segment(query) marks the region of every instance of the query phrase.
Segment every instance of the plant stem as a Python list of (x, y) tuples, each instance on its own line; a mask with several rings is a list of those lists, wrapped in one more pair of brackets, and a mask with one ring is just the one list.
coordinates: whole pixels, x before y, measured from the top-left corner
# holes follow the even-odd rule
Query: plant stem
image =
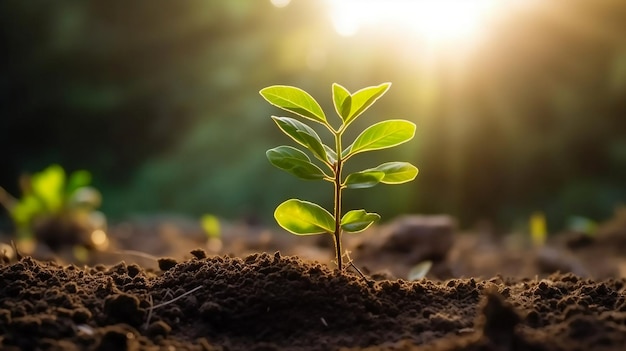
[(341, 131), (335, 133), (335, 139), (337, 150), (337, 160), (334, 169), (334, 177), (335, 175), (334, 184), (334, 215), (335, 223), (334, 240), (337, 263), (339, 271), (341, 272), (343, 267), (342, 263), (341, 242), (341, 222), (342, 188), (342, 165), (343, 161), (341, 155)]
[(341, 203), (342, 199), (341, 194), (341, 161), (338, 160), (335, 167), (335, 180), (334, 184), (335, 186), (334, 207), (335, 227), (334, 238), (337, 263), (339, 271), (342, 271), (342, 265), (341, 242), (341, 229), (340, 225), (341, 219)]

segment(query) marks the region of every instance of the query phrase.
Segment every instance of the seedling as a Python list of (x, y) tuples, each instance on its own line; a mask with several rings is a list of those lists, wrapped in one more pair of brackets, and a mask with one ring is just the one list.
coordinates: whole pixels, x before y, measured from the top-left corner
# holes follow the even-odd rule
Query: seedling
[[(101, 196), (99, 191), (90, 186), (92, 176), (88, 171), (82, 170), (73, 172), (68, 175), (61, 166), (54, 164), (41, 171), (29, 176), (21, 176), (20, 181), (22, 195), (20, 199), (15, 198), (0, 187), (0, 204), (6, 208), (15, 225), (18, 238), (21, 243), (31, 242), (35, 239), (46, 242), (50, 247), (66, 244), (89, 242), (89, 246), (102, 247), (108, 242), (103, 230), (106, 224), (106, 218), (95, 209), (101, 204)], [(94, 234), (100, 234), (99, 241)]]
[(218, 252), (222, 249), (221, 229), (220, 220), (214, 215), (210, 214), (206, 214), (201, 217), (200, 222), (202, 228), (207, 236), (207, 248), (212, 252)]
[(334, 146), (325, 145), (314, 129), (294, 118), (271, 116), (281, 131), (306, 149), (322, 164), (322, 169), (313, 162), (306, 153), (295, 147), (283, 145), (267, 150), (266, 155), (273, 165), (299, 178), (307, 180), (326, 180), (334, 185), (334, 209), (332, 214), (318, 204), (298, 199), (289, 199), (279, 205), (274, 212), (275, 219), (282, 228), (296, 235), (313, 235), (326, 233), (333, 234), (337, 266), (342, 271), (342, 260), (341, 237), (343, 232), (354, 233), (363, 231), (381, 218), (378, 214), (361, 209), (342, 212), (342, 193), (344, 189), (370, 188), (380, 183), (389, 184), (399, 184), (414, 180), (419, 170), (409, 162), (387, 162), (376, 167), (349, 174), (344, 177), (342, 173), (345, 162), (356, 154), (393, 147), (411, 140), (415, 133), (415, 124), (405, 120), (387, 120), (374, 124), (362, 131), (350, 145), (344, 148), (342, 137), (351, 123), (378, 100), (389, 88), (391, 83), (367, 87), (352, 94), (336, 82), (332, 87), (333, 102), (341, 123), (338, 128), (331, 126), (317, 101), (306, 92), (296, 87), (277, 85), (262, 89), (260, 93), (269, 103), (304, 118), (323, 125), (334, 136)]
[(547, 239), (547, 230), (546, 219), (544, 213), (540, 212), (534, 212), (530, 217), (529, 221), (531, 240), (534, 247), (543, 247)]

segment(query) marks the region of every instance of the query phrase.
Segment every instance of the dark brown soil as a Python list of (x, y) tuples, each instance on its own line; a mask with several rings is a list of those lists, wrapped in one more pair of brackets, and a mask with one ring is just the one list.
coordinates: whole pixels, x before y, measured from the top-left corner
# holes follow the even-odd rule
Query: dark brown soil
[(570, 274), (556, 274), (542, 280), (518, 280), (495, 278), (489, 280), (459, 279), (411, 282), (399, 280), (366, 281), (351, 273), (339, 273), (321, 264), (304, 262), (297, 258), (266, 254), (254, 255), (244, 258), (216, 257), (204, 258), (203, 251), (196, 251), (193, 259), (173, 265), (173, 261), (161, 260), (162, 268), (173, 266), (164, 272), (149, 272), (136, 265), (99, 266), (82, 268), (41, 262), (28, 258), (0, 267), (0, 347), (4, 350), (359, 350), (626, 350), (626, 297), (624, 280), (595, 281), (582, 279)]

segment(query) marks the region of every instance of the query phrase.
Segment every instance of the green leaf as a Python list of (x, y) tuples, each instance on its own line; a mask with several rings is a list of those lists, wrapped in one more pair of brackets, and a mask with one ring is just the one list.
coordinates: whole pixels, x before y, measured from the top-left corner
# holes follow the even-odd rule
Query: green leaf
[(411, 140), (414, 136), (416, 127), (414, 123), (404, 120), (389, 120), (377, 123), (369, 127), (360, 134), (349, 148), (344, 150), (344, 154), (347, 150), (346, 156), (362, 152), (383, 149), (393, 147)]
[(354, 173), (348, 175), (345, 180), (343, 185), (350, 189), (370, 188), (376, 185), (381, 182), (385, 175), (385, 172), (370, 170), (363, 171)]
[(322, 124), (327, 124), (325, 115), (322, 109), (318, 103), (313, 97), (303, 90), (295, 87), (287, 86), (277, 85), (265, 88), (260, 91), (260, 94), (271, 104), (287, 111), (292, 112), (305, 118), (307, 118)]
[(68, 180), (66, 188), (66, 194), (71, 194), (78, 189), (87, 186), (91, 183), (92, 177), (91, 173), (85, 170), (79, 170), (72, 173), (71, 174)]
[(295, 119), (287, 117), (280, 117), (272, 116), (272, 118), (280, 129), (298, 143), (308, 149), (319, 159), (326, 162), (326, 152), (319, 136), (314, 130), (307, 125)]
[(330, 164), (335, 164), (337, 160), (337, 155), (335, 151), (327, 145), (323, 144), (323, 146), (326, 152), (328, 162), (332, 163)]
[(269, 161), (276, 167), (294, 175), (299, 178), (307, 180), (314, 180), (323, 179), (328, 177), (321, 169), (311, 162), (308, 156), (303, 152), (291, 146), (281, 146), (267, 150), (266, 155)]
[(326, 210), (317, 204), (296, 199), (290, 199), (279, 205), (274, 212), (274, 216), (277, 222), (281, 227), (290, 232), (297, 235), (311, 235), (325, 233), (334, 233), (334, 217)]
[(384, 95), (391, 85), (391, 83), (384, 83), (380, 85), (364, 88), (352, 94), (351, 99), (350, 113), (344, 120), (346, 125), (354, 120), (372, 105), (383, 95)]
[(360, 210), (352, 210), (348, 212), (342, 217), (341, 222), (341, 227), (344, 231), (354, 233), (360, 232), (366, 229), (371, 225), (381, 219), (379, 214), (373, 213), (368, 213), (362, 209)]
[(27, 194), (22, 197), (10, 210), (11, 217), (17, 226), (29, 226), (31, 222), (36, 216), (41, 214), (45, 212), (45, 204), (39, 198), (32, 194)]
[(54, 212), (60, 210), (63, 204), (63, 194), (66, 178), (65, 170), (60, 166), (55, 164), (48, 167), (41, 172), (34, 174), (31, 178), (31, 184), (33, 195), (39, 198), (49, 211)]
[(315, 157), (324, 162), (327, 162), (327, 157), (326, 152), (321, 142), (313, 136), (303, 131), (298, 131), (297, 133), (307, 145), (303, 145), (313, 153)]
[(388, 162), (380, 165), (374, 168), (366, 170), (366, 171), (370, 172), (374, 171), (383, 172), (384, 176), (380, 181), (381, 183), (390, 184), (400, 184), (411, 181), (416, 177), (418, 173), (418, 169), (410, 163), (406, 162)]
[(218, 217), (214, 215), (210, 214), (205, 214), (200, 218), (200, 222), (201, 226), (208, 238), (215, 238), (219, 239), (221, 236), (221, 225)]
[(351, 93), (342, 86), (336, 83), (335, 82), (332, 86), (333, 101), (336, 111), (341, 118), (344, 122), (349, 118), (352, 101)]

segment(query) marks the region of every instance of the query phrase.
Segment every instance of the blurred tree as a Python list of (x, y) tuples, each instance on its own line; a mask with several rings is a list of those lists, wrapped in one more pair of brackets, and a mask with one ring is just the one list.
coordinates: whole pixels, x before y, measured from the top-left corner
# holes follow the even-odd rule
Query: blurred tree
[[(435, 58), (423, 42), (405, 33), (373, 28), (348, 39), (334, 34), (324, 1), (298, 0), (284, 8), (274, 8), (269, 1), (142, 0), (133, 2), (64, 0), (34, 4), (17, 0), (0, 1), (0, 34), (5, 54), (0, 57), (0, 146), (4, 149), (0, 185), (16, 193), (19, 172), (40, 170), (52, 162), (71, 170), (83, 167), (92, 171), (96, 185), (104, 194), (103, 211), (115, 219), (135, 212), (182, 211), (197, 215), (208, 212), (233, 217), (247, 214), (269, 219), (274, 206), (287, 196), (299, 196), (322, 202), (315, 184), (296, 194), (290, 188), (298, 182), (273, 170), (262, 153), (280, 138), (268, 116), (280, 112), (265, 105), (256, 92), (267, 85), (290, 84), (309, 90), (331, 113), (330, 84), (335, 81), (350, 89), (390, 81), (394, 83), (385, 101), (364, 116), (363, 124), (394, 116), (416, 120), (418, 127), (415, 145), (398, 148), (399, 156), (421, 168), (415, 183), (396, 188), (375, 189), (366, 195), (358, 191), (346, 193), (347, 207), (368, 207), (386, 217), (403, 212), (453, 213), (469, 224), (480, 218), (497, 219), (507, 224), (536, 210), (547, 212), (549, 223), (560, 223), (572, 213), (599, 219), (609, 216), (614, 205), (626, 197), (626, 118), (626, 4), (622, 1), (546, 1), (521, 13), (512, 13), (493, 24), (488, 37), (472, 52), (442, 51)], [(371, 167), (390, 155), (372, 153), (371, 157), (355, 158), (355, 168)]]

